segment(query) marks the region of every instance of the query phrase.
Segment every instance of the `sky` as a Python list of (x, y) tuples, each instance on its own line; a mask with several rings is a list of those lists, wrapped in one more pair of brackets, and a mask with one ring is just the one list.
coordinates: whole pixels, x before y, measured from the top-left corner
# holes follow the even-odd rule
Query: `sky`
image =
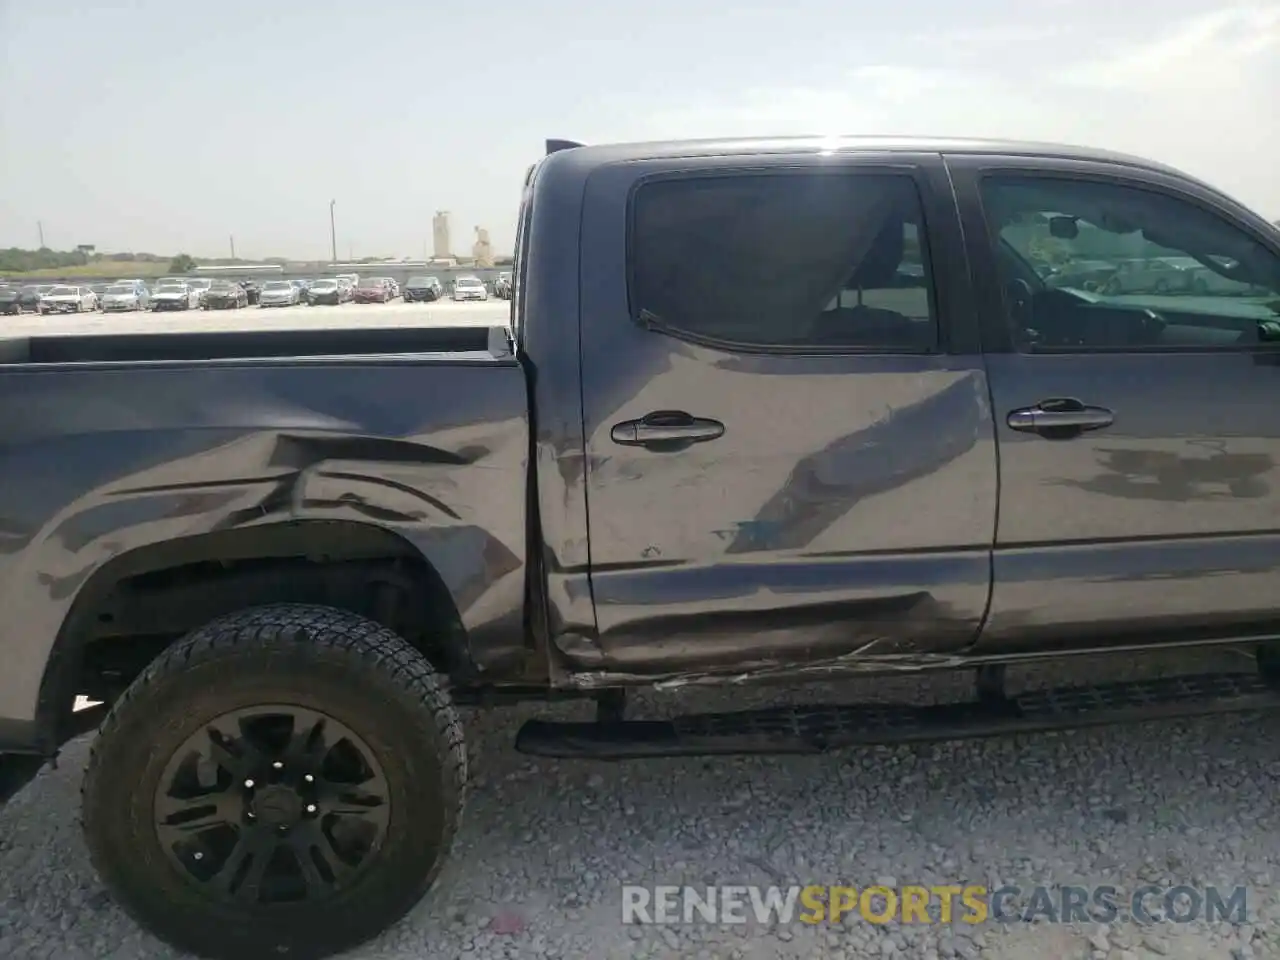
[(36, 247), (41, 223), (46, 245), (58, 250), (89, 242), (101, 250), (227, 256), (232, 235), (239, 257), (328, 258), (330, 200), (334, 200), (338, 256), (423, 256), (435, 210), (450, 210), (454, 253), (468, 253), (475, 225), (489, 229), (496, 253), (510, 252), (521, 180), (549, 137), (599, 143), (688, 137), (807, 134), (879, 134), (1004, 137), (1074, 143), (1136, 153), (1171, 164), (1215, 184), (1273, 221), (1280, 209), (1280, 1), (1112, 0), (771, 0), (648, 0), (644, 3), (573, 0), (441, 4), (397, 0), (0, 0), (0, 246)]

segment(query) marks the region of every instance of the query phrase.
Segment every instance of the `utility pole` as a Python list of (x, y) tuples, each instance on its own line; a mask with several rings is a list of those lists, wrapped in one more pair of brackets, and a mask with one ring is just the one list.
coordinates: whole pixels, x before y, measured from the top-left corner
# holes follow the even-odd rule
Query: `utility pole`
[(45, 245), (42, 221), (37, 222), (39, 241), (39, 249), (44, 249)]
[(232, 260), (236, 259), (235, 247), (234, 242), (234, 236), (230, 234), (230, 256)]
[(337, 263), (336, 231), (335, 226), (334, 211), (336, 200), (331, 200), (330, 207), (331, 243), (332, 262)]

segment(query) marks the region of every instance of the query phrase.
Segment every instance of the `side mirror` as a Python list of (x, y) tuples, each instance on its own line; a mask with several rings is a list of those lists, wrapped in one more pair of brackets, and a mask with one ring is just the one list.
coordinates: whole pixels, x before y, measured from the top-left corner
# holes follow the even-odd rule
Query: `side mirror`
[(1066, 216), (1056, 216), (1049, 219), (1049, 227), (1050, 233), (1054, 238), (1070, 240), (1078, 238), (1079, 232), (1078, 222), (1074, 217)]

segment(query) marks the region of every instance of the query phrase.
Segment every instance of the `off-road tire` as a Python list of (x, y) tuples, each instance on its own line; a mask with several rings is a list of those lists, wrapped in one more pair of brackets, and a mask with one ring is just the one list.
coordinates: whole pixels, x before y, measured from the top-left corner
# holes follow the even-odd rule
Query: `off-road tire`
[[(142, 927), (180, 949), (218, 960), (313, 960), (357, 946), (396, 922), (424, 896), (445, 863), (461, 818), (467, 779), (467, 758), (460, 721), (447, 690), (424, 656), (391, 631), (360, 616), (327, 607), (287, 604), (247, 609), (208, 623), (168, 648), (142, 672), (111, 709), (96, 739), (82, 786), (83, 826), (93, 864), (113, 897)], [(385, 773), (391, 807), (385, 839), (366, 870), (349, 886), (325, 899), (271, 907), (230, 907), (211, 898), (169, 861), (153, 826), (153, 798), (164, 768), (183, 741), (222, 713), (256, 704), (294, 704), (324, 712), (365, 739)]]

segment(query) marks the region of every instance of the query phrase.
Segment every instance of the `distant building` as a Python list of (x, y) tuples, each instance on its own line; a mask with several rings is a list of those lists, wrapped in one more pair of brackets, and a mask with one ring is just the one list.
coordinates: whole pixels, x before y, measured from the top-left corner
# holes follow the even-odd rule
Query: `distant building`
[(437, 211), (433, 218), (432, 225), (433, 247), (433, 254), (435, 259), (448, 259), (452, 257), (448, 211)]
[(473, 245), (473, 257), (476, 265), (482, 267), (490, 267), (494, 266), (492, 248), (488, 231), (484, 228), (476, 226), (475, 231), (475, 241)]

